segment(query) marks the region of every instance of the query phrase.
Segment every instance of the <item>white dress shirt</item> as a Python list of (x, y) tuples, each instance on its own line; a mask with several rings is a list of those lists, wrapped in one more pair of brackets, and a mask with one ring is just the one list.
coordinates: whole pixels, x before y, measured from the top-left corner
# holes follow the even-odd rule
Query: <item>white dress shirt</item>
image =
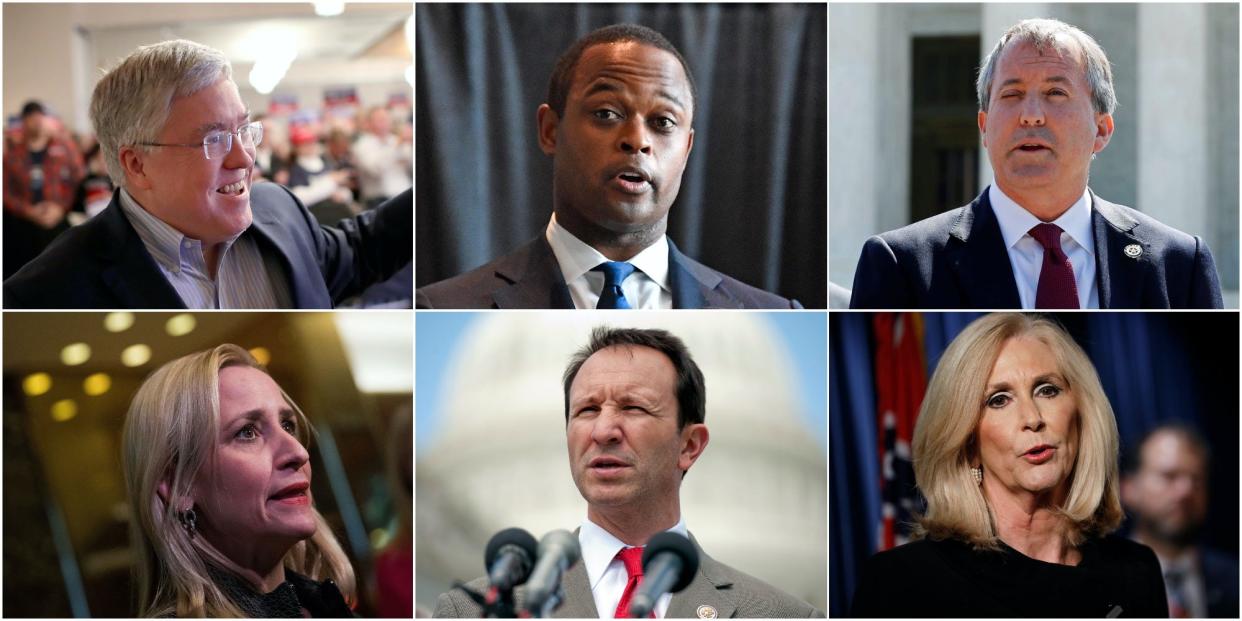
[(289, 308), (292, 304), (289, 286), (277, 259), (263, 256), (249, 229), (221, 245), (215, 279), (211, 278), (206, 262), (201, 241), (186, 236), (147, 211), (123, 188), (120, 193), (120, 201), (123, 212), (166, 279), (174, 288), (188, 309), (240, 309)]
[(351, 150), (358, 173), (359, 190), (363, 200), (394, 197), (412, 185), (411, 170), (412, 145), (401, 142), (396, 135), (388, 135), (381, 137), (369, 132), (364, 132), (355, 142)]
[[(613, 618), (628, 581), (628, 574), (622, 561), (615, 557), (627, 545), (601, 527), (586, 519), (579, 530), (579, 542), (582, 555), (582, 561), (587, 572), (592, 595), (600, 618)], [(655, 614), (657, 618), (664, 618), (671, 602), (672, 595), (666, 593), (656, 601)], [(682, 517), (668, 532), (675, 532), (688, 538), (689, 534), (684, 519)]]
[[(544, 235), (553, 251), (576, 309), (596, 309), (604, 284), (604, 273), (591, 270), (599, 264), (610, 260), (597, 250), (574, 236), (560, 225), (553, 214)], [(669, 284), (668, 263), (669, 254), (667, 236), (662, 236), (659, 240), (643, 250), (628, 261), (637, 269), (623, 281), (621, 288), (632, 309), (672, 309), (672, 292)]]
[[(1030, 229), (1043, 222), (1002, 192), (995, 183), (989, 187), (989, 200), (1001, 230), (1017, 286), (1022, 309), (1035, 309), (1036, 294), (1044, 256), (1044, 247), (1029, 234)], [(1091, 220), (1092, 206), (1089, 190), (1084, 190), (1083, 195), (1066, 211), (1052, 223), (1061, 228), (1060, 243), (1072, 266), (1078, 293), (1080, 308), (1099, 309), (1098, 292), (1096, 281), (1096, 258)]]

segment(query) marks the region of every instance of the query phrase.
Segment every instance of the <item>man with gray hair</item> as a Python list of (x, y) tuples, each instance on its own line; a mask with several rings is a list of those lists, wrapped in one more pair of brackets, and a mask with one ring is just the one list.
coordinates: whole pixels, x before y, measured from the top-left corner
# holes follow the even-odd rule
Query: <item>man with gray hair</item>
[(91, 221), (64, 234), (40, 256), (3, 283), (5, 308), (329, 308), (392, 274), (412, 259), (412, 194), (409, 190), (378, 208), (330, 227), (321, 227), (303, 205), (282, 186), (251, 182), (256, 146), (263, 139), (262, 125), (253, 122), (232, 78), (231, 65), (221, 52), (183, 39), (140, 47), (100, 80), (93, 93), (90, 113), (110, 177), (117, 188), (110, 205)]
[(968, 205), (866, 240), (856, 272), (851, 300), (851, 308), (1222, 308), (1223, 303), (1213, 257), (1203, 239), (1178, 231), (1130, 208), (1105, 201), (1087, 187), (1091, 162), (1108, 144), (1114, 130), (1115, 96), (1110, 65), (1102, 48), (1090, 35), (1071, 25), (1052, 19), (1027, 19), (1009, 28), (986, 58), (977, 78), (978, 125), (996, 180)]

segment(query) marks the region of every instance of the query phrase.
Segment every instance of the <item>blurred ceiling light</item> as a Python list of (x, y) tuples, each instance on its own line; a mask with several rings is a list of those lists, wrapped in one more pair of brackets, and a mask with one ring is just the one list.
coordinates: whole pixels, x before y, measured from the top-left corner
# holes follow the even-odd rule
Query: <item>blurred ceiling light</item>
[(346, 353), (355, 382), (359, 390), (365, 393), (395, 393), (412, 392), (414, 379), (413, 366), (413, 320), (407, 315), (392, 313), (335, 312), (333, 318)]
[(34, 397), (47, 393), (52, 388), (52, 377), (48, 374), (43, 372), (39, 372), (27, 376), (23, 381), (23, 391), (27, 396)]
[(330, 17), (339, 15), (344, 12), (345, 2), (314, 1), (313, 4), (316, 15), (323, 17)]
[(250, 353), (260, 365), (267, 366), (271, 360), (271, 355), (269, 350), (263, 347), (256, 347), (249, 350)]
[(54, 421), (61, 422), (65, 422), (75, 417), (78, 413), (78, 409), (75, 401), (71, 399), (64, 399), (54, 403), (51, 407), (50, 413)]
[(255, 59), (249, 75), (249, 81), (252, 87), (261, 94), (270, 94), (283, 78), (298, 54), (298, 43), (296, 34), (289, 30), (278, 28), (263, 28), (253, 32), (243, 46), (249, 51), (249, 56)]
[(110, 332), (117, 333), (122, 332), (130, 328), (134, 323), (134, 315), (130, 312), (113, 312), (106, 315), (104, 321), (105, 329)]
[(78, 342), (65, 346), (62, 350), (60, 356), (61, 360), (65, 365), (72, 366), (80, 365), (88, 361), (91, 355), (91, 349), (86, 343)]
[(151, 351), (150, 347), (144, 344), (136, 344), (128, 347), (123, 350), (121, 356), (121, 360), (124, 365), (128, 367), (138, 367), (147, 363), (151, 357)]
[(194, 316), (187, 313), (175, 315), (167, 320), (165, 327), (166, 332), (171, 336), (176, 337), (183, 336), (193, 331), (196, 326), (196, 320)]
[(99, 396), (109, 391), (111, 387), (111, 379), (108, 374), (100, 372), (88, 376), (83, 383), (83, 390), (89, 396)]

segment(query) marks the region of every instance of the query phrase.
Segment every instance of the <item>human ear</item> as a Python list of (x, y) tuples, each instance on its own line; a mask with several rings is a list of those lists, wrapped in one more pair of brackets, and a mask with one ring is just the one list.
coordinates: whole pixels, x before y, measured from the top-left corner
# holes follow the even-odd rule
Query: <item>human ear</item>
[(539, 106), (537, 113), (538, 140), (541, 150), (547, 155), (551, 156), (555, 155), (556, 147), (556, 133), (559, 123), (559, 115), (546, 103)]
[(1096, 121), (1096, 134), (1093, 149), (1093, 153), (1097, 153), (1103, 150), (1108, 145), (1114, 130), (1114, 122), (1111, 114), (1098, 114)]
[(685, 426), (681, 433), (682, 438), (678, 466), (683, 472), (688, 471), (701, 455), (709, 441), (709, 434), (706, 424), (698, 423)]
[(122, 147), (118, 155), (124, 175), (128, 185), (145, 190), (151, 189), (152, 183), (145, 170), (145, 163), (142, 152), (133, 147)]

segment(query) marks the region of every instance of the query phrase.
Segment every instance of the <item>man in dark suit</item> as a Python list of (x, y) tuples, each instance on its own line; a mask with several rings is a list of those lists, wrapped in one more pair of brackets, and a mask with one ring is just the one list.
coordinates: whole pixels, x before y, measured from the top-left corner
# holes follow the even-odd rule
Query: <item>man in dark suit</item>
[(340, 223), (339, 228), (320, 227), (302, 204), (280, 186), (250, 184), (256, 146), (262, 139), (262, 125), (252, 122), (232, 80), (230, 63), (218, 50), (179, 39), (139, 48), (99, 81), (92, 98), (91, 115), (109, 173), (118, 188), (109, 207), (91, 221), (64, 234), (56, 243), (4, 283), (5, 308), (328, 308), (395, 273), (411, 260), (412, 192), (407, 192), (378, 209)]
[[(628, 611), (628, 601), (642, 566), (636, 562), (650, 537), (669, 530), (690, 537), (680, 506), (680, 483), (708, 445), (703, 375), (680, 339), (662, 330), (596, 328), (588, 345), (574, 355), (564, 376), (566, 433), (572, 478), (587, 503), (587, 516), (577, 534), (583, 558), (561, 579), (566, 598), (555, 617), (623, 618)], [(657, 599), (655, 611), (659, 618), (684, 617), (808, 617), (824, 615), (810, 605), (759, 580), (713, 560), (694, 542), (702, 560), (697, 575), (683, 591)], [(483, 609), (458, 588), (440, 595), (435, 614), (439, 617), (481, 617)], [(465, 585), (477, 593), (489, 587), (485, 577)], [(523, 586), (514, 591), (518, 607), (525, 601)]]
[(1223, 302), (1212, 256), (1202, 238), (1182, 233), (1130, 208), (1106, 202), (1087, 188), (1091, 160), (1107, 146), (1114, 129), (1112, 113), (1116, 104), (1109, 61), (1100, 46), (1085, 32), (1056, 20), (1030, 19), (1009, 28), (983, 63), (976, 86), (979, 100), (978, 124), (996, 181), (969, 205), (866, 240), (857, 268), (851, 299), (851, 308), (1222, 308)]
[(1155, 550), (1161, 566), (1172, 617), (1216, 617), (1237, 618), (1239, 613), (1239, 570), (1237, 557), (1204, 545), (1200, 541), (1207, 513), (1209, 446), (1196, 429), (1182, 424), (1160, 425), (1147, 433), (1127, 460), (1127, 471), (1122, 483), (1122, 500), (1134, 519), (1131, 537)]
[(419, 289), (415, 302), (419, 308), (800, 308), (798, 303), (739, 282), (683, 255), (666, 235), (668, 211), (678, 193), (683, 172), (694, 142), (693, 122), (697, 101), (692, 75), (680, 53), (659, 33), (641, 26), (625, 24), (601, 28), (580, 39), (560, 57), (549, 83), (548, 99), (537, 111), (539, 145), (554, 161), (553, 215), (544, 233), (513, 253), (472, 271)]

